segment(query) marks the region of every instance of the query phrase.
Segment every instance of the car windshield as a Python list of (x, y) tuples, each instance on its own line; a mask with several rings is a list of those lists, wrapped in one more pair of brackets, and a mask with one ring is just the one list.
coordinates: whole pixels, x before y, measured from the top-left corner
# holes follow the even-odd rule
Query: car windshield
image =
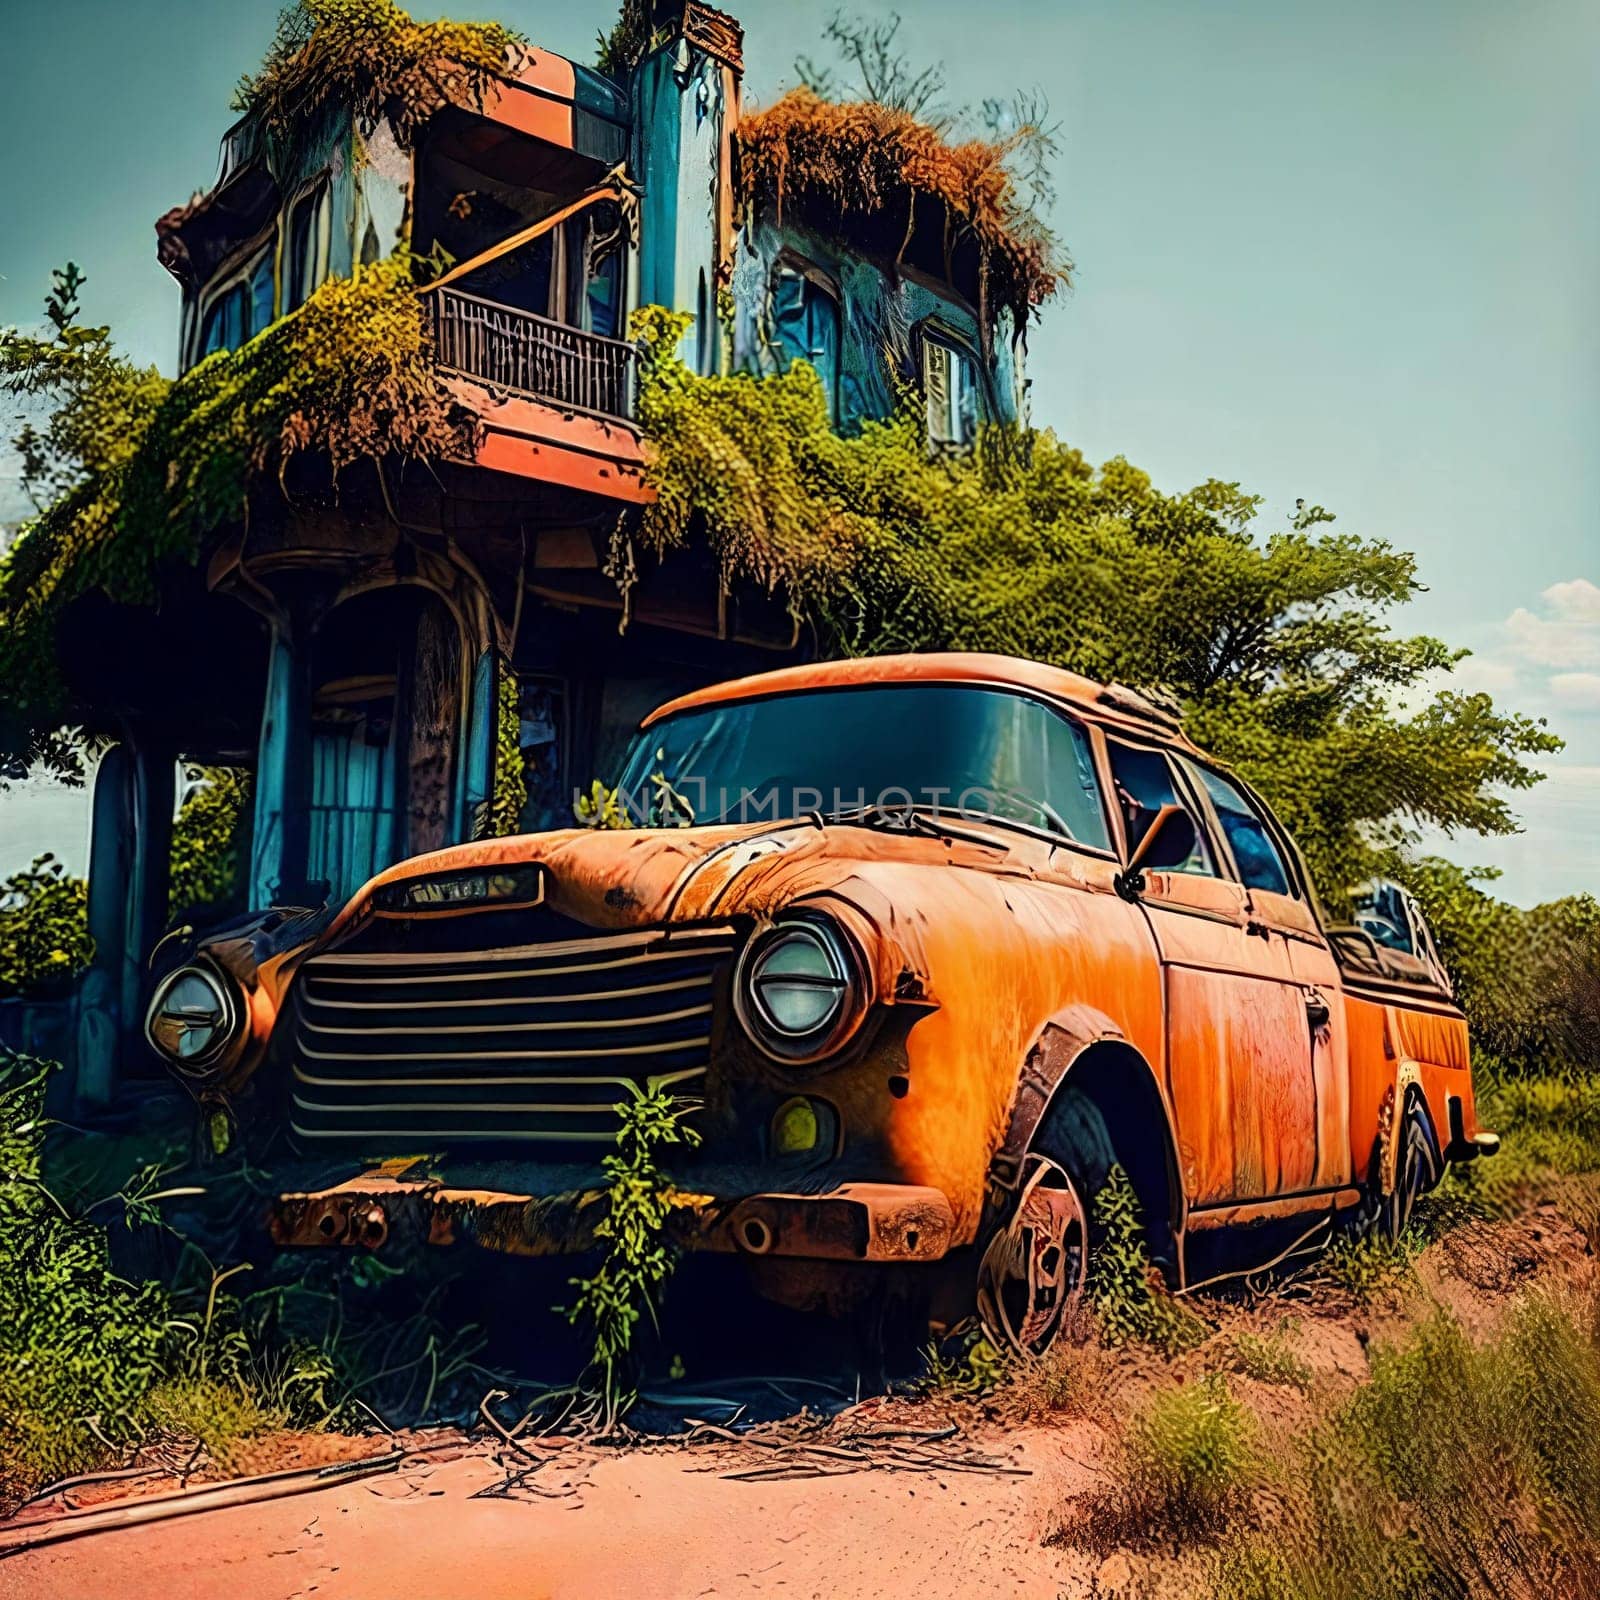
[(901, 684), (814, 690), (684, 710), (641, 732), (631, 748), (621, 780), (619, 800), (635, 820), (656, 823), (778, 820), (817, 813), (834, 816), (909, 809), (1026, 824), (1107, 851), (1110, 841), (1087, 736), (1081, 727), (1042, 703), (1004, 690), (937, 684)]

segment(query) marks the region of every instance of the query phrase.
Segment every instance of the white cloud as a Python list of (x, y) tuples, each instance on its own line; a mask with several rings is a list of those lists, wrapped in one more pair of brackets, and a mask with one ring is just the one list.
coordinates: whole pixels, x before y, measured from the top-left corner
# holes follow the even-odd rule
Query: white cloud
[(1564, 707), (1581, 711), (1590, 710), (1600, 711), (1600, 672), (1565, 672), (1553, 674), (1549, 680), (1549, 689), (1554, 699)]
[(1552, 585), (1542, 593), (1542, 615), (1522, 606), (1513, 611), (1503, 628), (1512, 654), (1533, 666), (1573, 671), (1600, 666), (1600, 586), (1582, 577)]
[(1504, 874), (1491, 888), (1491, 893), (1525, 907), (1576, 893), (1600, 894), (1600, 765), (1557, 759), (1548, 765), (1545, 781), (1508, 797), (1523, 826), (1518, 834), (1496, 837), (1425, 835), (1424, 847), (1464, 864), (1494, 866)]
[(1443, 686), (1465, 694), (1483, 692), (1493, 695), (1503, 695), (1514, 689), (1518, 681), (1516, 666), (1492, 655), (1474, 653), (1455, 664)]

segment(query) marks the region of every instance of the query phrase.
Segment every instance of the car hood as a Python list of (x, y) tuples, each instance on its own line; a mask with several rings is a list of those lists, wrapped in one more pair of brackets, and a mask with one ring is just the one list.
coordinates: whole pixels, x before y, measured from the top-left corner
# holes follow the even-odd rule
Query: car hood
[[(954, 838), (853, 825), (803, 822), (636, 830), (573, 830), (476, 842), (409, 859), (371, 880), (334, 922), (320, 944), (336, 941), (367, 915), (375, 892), (387, 884), (454, 871), (538, 864), (545, 869), (545, 904), (591, 927), (618, 929), (738, 919), (761, 921), (797, 904), (824, 909), (848, 926), (879, 971), (880, 993), (916, 991), (926, 974), (916, 930), (938, 912), (942, 888), (972, 874), (1034, 876), (1050, 847), (1006, 828), (966, 830)], [(906, 870), (914, 870), (919, 888), (909, 902), (904, 893)]]

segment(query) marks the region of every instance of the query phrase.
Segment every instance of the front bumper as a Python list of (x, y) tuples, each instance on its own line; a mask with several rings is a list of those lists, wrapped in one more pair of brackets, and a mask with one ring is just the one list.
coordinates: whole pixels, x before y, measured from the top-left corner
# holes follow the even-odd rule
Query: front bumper
[[(595, 1225), (607, 1215), (605, 1190), (587, 1188), (542, 1197), (493, 1189), (459, 1188), (378, 1168), (329, 1188), (279, 1195), (269, 1220), (273, 1242), (284, 1247), (339, 1246), (380, 1249), (392, 1241), (444, 1246), (463, 1242), (510, 1255), (543, 1256), (582, 1252), (596, 1244)], [(900, 1184), (848, 1183), (821, 1194), (760, 1193), (729, 1197), (678, 1191), (667, 1229), (681, 1248), (755, 1256), (888, 1263), (936, 1262), (952, 1248), (955, 1216), (948, 1198), (940, 1189)]]

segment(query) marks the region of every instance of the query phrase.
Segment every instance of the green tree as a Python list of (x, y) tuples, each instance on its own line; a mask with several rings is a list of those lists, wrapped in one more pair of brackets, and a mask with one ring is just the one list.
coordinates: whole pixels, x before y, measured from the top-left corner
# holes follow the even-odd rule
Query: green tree
[(1600, 1065), (1600, 902), (1587, 895), (1570, 896), (1525, 910), (1495, 898), (1485, 888), (1498, 874), (1488, 870), (1467, 870), (1431, 856), (1412, 865), (1407, 873), (1428, 917), (1473, 1028), (1475, 1042), (1513, 1070), (1544, 1072), (1565, 1067), (1592, 1070)]
[(1324, 897), (1337, 904), (1351, 884), (1379, 872), (1406, 874), (1422, 829), (1497, 835), (1517, 826), (1506, 795), (1539, 781), (1533, 761), (1561, 746), (1543, 724), (1449, 687), (1448, 672), (1463, 654), (1430, 637), (1396, 633), (1391, 614), (1421, 589), (1414, 558), (1381, 542), (1331, 531), (1331, 513), (1302, 503), (1286, 529), (1258, 535), (1259, 498), (1218, 480), (1170, 495), (1120, 457), (1097, 468), (1052, 434), (990, 430), (968, 454), (930, 454), (914, 405), (845, 439), (831, 431), (820, 383), (803, 363), (774, 378), (692, 376), (674, 354), (683, 320), (650, 310), (636, 325), (648, 342), (640, 400), (659, 498), (613, 553), (613, 569), (626, 585), (638, 561), (698, 538), (710, 542), (731, 581), (781, 589), (830, 650), (854, 654), (939, 649), (1003, 651), (1177, 697), (1192, 734), (1261, 790), (1299, 839)]

